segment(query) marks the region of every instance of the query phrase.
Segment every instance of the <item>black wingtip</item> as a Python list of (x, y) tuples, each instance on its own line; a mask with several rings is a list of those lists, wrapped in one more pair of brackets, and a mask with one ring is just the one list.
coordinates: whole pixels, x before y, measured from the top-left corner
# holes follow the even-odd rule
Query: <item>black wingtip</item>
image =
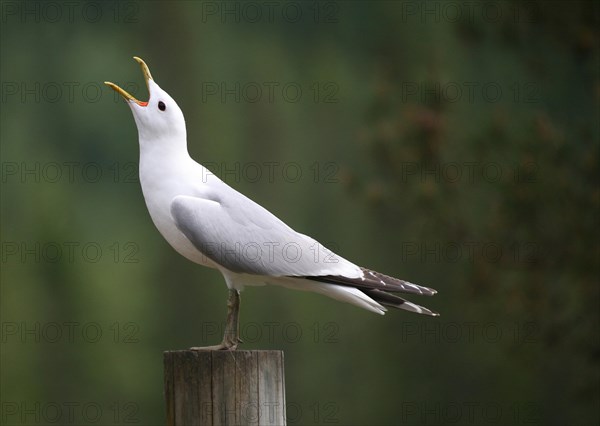
[(374, 300), (382, 305), (424, 315), (436, 317), (440, 316), (440, 314), (436, 312), (407, 300), (394, 294), (375, 289), (363, 290), (365, 294), (366, 294)]

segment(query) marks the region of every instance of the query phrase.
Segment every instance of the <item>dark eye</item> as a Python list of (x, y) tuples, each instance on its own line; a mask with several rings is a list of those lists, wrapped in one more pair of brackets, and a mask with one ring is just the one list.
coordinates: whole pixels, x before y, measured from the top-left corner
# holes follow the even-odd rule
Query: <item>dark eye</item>
[(166, 105), (163, 103), (165, 102), (159, 101), (158, 106), (159, 110), (164, 111), (166, 110)]

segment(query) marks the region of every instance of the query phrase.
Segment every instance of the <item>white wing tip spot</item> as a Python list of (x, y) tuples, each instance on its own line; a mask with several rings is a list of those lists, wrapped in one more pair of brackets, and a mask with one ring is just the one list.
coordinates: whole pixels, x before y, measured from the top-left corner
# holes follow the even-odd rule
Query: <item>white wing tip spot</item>
[(423, 313), (423, 310), (419, 306), (407, 301), (405, 303), (413, 308), (419, 313)]

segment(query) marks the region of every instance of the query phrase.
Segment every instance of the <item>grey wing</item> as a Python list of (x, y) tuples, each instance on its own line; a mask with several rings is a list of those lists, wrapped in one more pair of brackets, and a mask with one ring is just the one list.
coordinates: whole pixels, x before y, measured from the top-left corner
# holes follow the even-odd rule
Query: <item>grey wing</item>
[(231, 189), (229, 193), (210, 199), (188, 196), (178, 196), (173, 199), (170, 210), (177, 227), (201, 253), (215, 262), (233, 272), (273, 276), (311, 276), (338, 275), (356, 278), (362, 275), (360, 268), (328, 250), (313, 239), (295, 231), (268, 211), (248, 198)]

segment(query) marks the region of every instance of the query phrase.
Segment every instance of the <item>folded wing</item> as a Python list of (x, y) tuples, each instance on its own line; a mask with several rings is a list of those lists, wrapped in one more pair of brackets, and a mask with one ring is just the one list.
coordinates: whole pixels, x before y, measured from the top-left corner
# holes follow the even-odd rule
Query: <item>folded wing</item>
[(232, 272), (271, 276), (325, 276), (330, 275), (357, 278), (363, 275), (359, 267), (330, 251), (313, 239), (295, 231), (265, 209), (237, 192), (237, 196), (206, 198), (187, 196), (176, 196), (171, 203), (171, 214), (178, 228), (201, 253)]

